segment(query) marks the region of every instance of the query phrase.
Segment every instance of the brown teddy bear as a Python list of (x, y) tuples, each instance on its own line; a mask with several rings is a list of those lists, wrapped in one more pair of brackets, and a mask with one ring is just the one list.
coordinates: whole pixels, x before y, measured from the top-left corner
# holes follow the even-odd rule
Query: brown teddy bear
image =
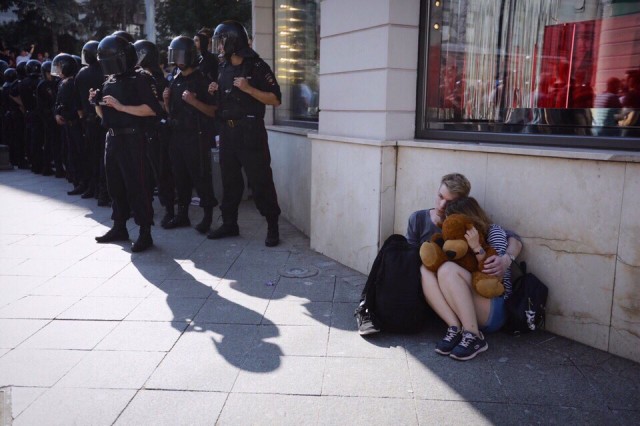
[[(442, 224), (442, 234), (433, 235), (430, 242), (423, 243), (420, 249), (420, 256), (425, 267), (435, 273), (444, 262), (452, 261), (472, 273), (472, 286), (477, 293), (486, 298), (491, 298), (502, 295), (504, 291), (504, 286), (498, 278), (481, 272), (475, 255), (469, 247), (464, 236), (467, 230), (474, 226), (470, 218), (462, 214), (450, 214)], [(482, 247), (486, 252), (486, 257), (498, 254), (485, 240), (484, 236), (480, 234), (480, 242)]]

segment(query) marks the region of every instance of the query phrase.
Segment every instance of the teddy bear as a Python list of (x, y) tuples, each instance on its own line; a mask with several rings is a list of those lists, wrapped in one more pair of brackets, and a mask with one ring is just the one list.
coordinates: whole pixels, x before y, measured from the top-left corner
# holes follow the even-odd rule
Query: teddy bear
[[(450, 214), (441, 225), (442, 233), (432, 235), (431, 241), (422, 244), (420, 250), (420, 256), (425, 267), (432, 272), (436, 273), (440, 266), (447, 261), (452, 261), (472, 273), (472, 288), (480, 295), (487, 298), (491, 298), (502, 295), (504, 291), (504, 287), (500, 279), (480, 271), (476, 256), (469, 247), (467, 241), (464, 236), (467, 230), (474, 226), (472, 221), (468, 216), (461, 214)], [(486, 258), (498, 254), (485, 240), (484, 236), (480, 235), (481, 246), (486, 252)]]

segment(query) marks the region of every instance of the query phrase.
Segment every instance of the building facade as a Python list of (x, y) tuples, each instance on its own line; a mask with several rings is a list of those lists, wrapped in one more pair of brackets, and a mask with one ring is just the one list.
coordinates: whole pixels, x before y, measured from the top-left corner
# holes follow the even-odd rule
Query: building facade
[[(521, 234), (525, 247), (520, 257), (550, 287), (546, 327), (552, 332), (632, 360), (640, 361), (640, 148), (638, 122), (632, 123), (635, 70), (640, 70), (638, 2), (609, 0), (512, 2), (503, 0), (472, 1), (444, 0), (254, 0), (253, 5), (254, 48), (273, 65), (283, 88), (283, 106), (268, 116), (274, 176), (284, 216), (310, 237), (312, 249), (367, 274), (382, 242), (392, 233), (404, 234), (410, 212), (432, 206), (441, 175), (455, 171), (463, 173), (472, 181), (472, 194), (491, 215), (494, 221)], [(616, 96), (622, 105), (602, 104), (609, 82), (619, 81)]]

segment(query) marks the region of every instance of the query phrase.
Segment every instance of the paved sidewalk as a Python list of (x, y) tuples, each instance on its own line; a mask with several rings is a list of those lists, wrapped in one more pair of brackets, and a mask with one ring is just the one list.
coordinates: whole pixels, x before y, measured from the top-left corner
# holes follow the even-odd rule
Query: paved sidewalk
[[(365, 340), (356, 333), (353, 313), (366, 276), (309, 249), (309, 240), (286, 221), (281, 223), (282, 244), (275, 248), (265, 248), (266, 224), (250, 201), (242, 204), (240, 237), (211, 242), (191, 228), (173, 230), (153, 229), (155, 249), (133, 256), (127, 244), (96, 245), (94, 238), (110, 227), (110, 209), (97, 207), (96, 202), (66, 195), (71, 186), (66, 181), (19, 170), (0, 173), (0, 387), (0, 411), (5, 407), (12, 412), (14, 425), (147, 425), (216, 424), (305, 425), (552, 424), (636, 425), (640, 414), (640, 365), (545, 332), (515, 338), (499, 333), (488, 337), (490, 349), (467, 363), (434, 354), (434, 344), (444, 334), (444, 326), (435, 323), (418, 335), (381, 334)], [(200, 221), (200, 208), (191, 206), (192, 223)], [(130, 220), (130, 237), (136, 238), (139, 230)], [(156, 202), (156, 223), (162, 211)]]

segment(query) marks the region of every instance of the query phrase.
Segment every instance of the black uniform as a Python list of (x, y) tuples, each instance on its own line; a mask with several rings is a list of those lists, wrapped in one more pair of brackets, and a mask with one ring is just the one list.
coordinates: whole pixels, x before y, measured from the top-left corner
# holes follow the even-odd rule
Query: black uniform
[[(171, 163), (170, 144), (170, 129), (166, 114), (163, 110), (150, 124), (147, 130), (148, 146), (148, 154), (153, 170), (153, 175), (158, 191), (158, 197), (160, 202), (166, 209), (169, 214), (164, 220), (165, 222), (174, 216), (175, 192), (175, 185)], [(158, 98), (158, 103), (163, 102), (162, 94), (168, 83), (161, 71), (154, 73), (148, 72), (148, 76), (152, 77), (157, 90)]]
[(270, 67), (259, 57), (246, 57), (240, 65), (234, 66), (228, 60), (220, 65), (217, 95), (220, 141), (220, 162), (224, 195), (221, 207), (224, 224), (237, 224), (238, 210), (244, 188), (242, 172), (243, 167), (251, 186), (255, 203), (261, 214), (269, 221), (276, 222), (281, 211), (278, 202), (270, 164), (271, 162), (266, 129), (264, 123), (265, 105), (248, 94), (233, 86), (234, 78), (245, 77), (250, 85), (262, 91), (274, 93), (281, 100), (280, 88)]
[(104, 149), (105, 143), (104, 132), (101, 127), (100, 120), (95, 111), (95, 107), (89, 103), (89, 90), (101, 88), (105, 79), (98, 61), (81, 69), (75, 77), (75, 88), (80, 108), (83, 112), (82, 122), (84, 131), (86, 151), (86, 160), (84, 164), (86, 165), (89, 184), (87, 191), (84, 196), (87, 198), (94, 195), (106, 198), (106, 176), (104, 170)]
[(20, 106), (13, 98), (19, 97), (20, 80), (16, 80), (10, 83), (5, 83), (3, 87), (3, 107), (6, 111), (5, 116), (5, 136), (4, 140), (9, 142), (10, 152), (10, 161), (13, 165), (23, 169), (29, 168), (29, 163), (26, 157), (25, 134), (25, 116)]
[(29, 75), (20, 81), (18, 88), (19, 94), (25, 113), (25, 145), (31, 165), (31, 170), (36, 173), (42, 173), (44, 166), (43, 154), (44, 136), (44, 126), (43, 119), (37, 108), (37, 86), (41, 80), (39, 76)]
[(86, 190), (88, 182), (88, 177), (86, 173), (86, 156), (82, 130), (78, 112), (80, 108), (75, 91), (75, 82), (74, 77), (69, 77), (64, 79), (59, 83), (55, 108), (55, 114), (60, 116), (66, 121), (62, 128), (63, 141), (65, 154), (64, 158), (66, 168), (68, 173), (67, 177), (74, 186), (74, 190), (69, 192), (73, 194), (81, 194)]
[(4, 82), (2, 89), (2, 139), (5, 144), (9, 146), (10, 154), (10, 161), (12, 165), (17, 167), (26, 168), (27, 164), (25, 157), (23, 141), (24, 141), (24, 136), (23, 115), (18, 104), (11, 97), (12, 86), (16, 82)]
[(60, 130), (56, 122), (53, 114), (54, 110), (59, 79), (54, 77), (50, 80), (42, 79), (39, 83), (36, 90), (37, 100), (37, 110), (43, 121), (43, 157), (44, 169), (43, 174), (49, 174), (52, 162), (56, 170), (56, 177), (65, 177), (62, 158), (63, 154), (60, 134)]
[(185, 90), (195, 93), (197, 99), (208, 104), (213, 104), (213, 97), (208, 94), (208, 86), (209, 82), (198, 69), (194, 69), (187, 77), (181, 72), (172, 81), (170, 87), (171, 93), (169, 103), (170, 122), (172, 131), (171, 156), (178, 196), (178, 206), (185, 208), (189, 205), (193, 188), (195, 188), (200, 200), (200, 206), (206, 209), (215, 207), (219, 203), (214, 195), (213, 188), (210, 158), (210, 142), (206, 135), (206, 122), (213, 120), (181, 99)]
[[(106, 138), (105, 157), (105, 164), (108, 190), (113, 202), (112, 206), (113, 210), (112, 219), (117, 223), (125, 223), (133, 210), (135, 222), (142, 227), (148, 227), (153, 223), (152, 196), (149, 192), (149, 168), (146, 151), (145, 129), (150, 119), (121, 112), (109, 107), (102, 107), (103, 120), (102, 125), (108, 129)], [(150, 79), (141, 76), (133, 70), (125, 73), (110, 76), (104, 84), (102, 92), (104, 96), (111, 95), (123, 105), (147, 105), (159, 115), (163, 112), (157, 100), (156, 89), (150, 83)]]

